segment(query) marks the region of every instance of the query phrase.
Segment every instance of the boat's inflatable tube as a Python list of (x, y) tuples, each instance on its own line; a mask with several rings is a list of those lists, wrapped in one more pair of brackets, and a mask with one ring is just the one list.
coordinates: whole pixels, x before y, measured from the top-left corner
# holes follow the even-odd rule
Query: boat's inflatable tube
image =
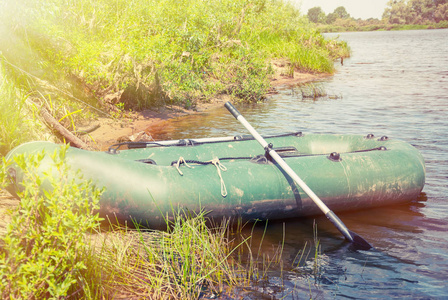
[[(164, 222), (162, 215), (172, 215), (172, 211), (182, 208), (194, 211), (205, 209), (210, 217), (240, 217), (244, 220), (259, 219), (280, 219), (321, 214), (319, 210), (310, 198), (274, 163), (266, 157), (257, 142), (248, 137), (237, 136), (233, 138), (190, 140), (180, 140), (175, 142), (136, 143), (127, 145), (132, 149), (118, 150), (119, 145), (106, 152), (93, 152), (70, 147), (65, 158), (72, 170), (80, 170), (86, 179), (92, 179), (97, 186), (106, 188), (101, 200), (101, 214), (122, 220), (141, 221), (152, 226), (157, 226)], [(409, 144), (398, 140), (356, 135), (326, 135), (297, 133), (266, 138), (289, 165), (332, 211), (355, 210), (410, 201), (416, 199), (422, 190), (425, 182), (425, 168), (424, 161), (419, 151)], [(61, 146), (47, 142), (32, 142), (17, 147), (7, 155), (7, 159), (22, 153), (30, 154), (40, 152), (51, 154)], [(13, 166), (10, 174), (15, 174), (15, 181), (20, 182), (22, 177), (19, 169)], [(47, 158), (42, 162), (41, 170), (49, 168), (52, 159)], [(11, 185), (12, 192), (19, 185)]]

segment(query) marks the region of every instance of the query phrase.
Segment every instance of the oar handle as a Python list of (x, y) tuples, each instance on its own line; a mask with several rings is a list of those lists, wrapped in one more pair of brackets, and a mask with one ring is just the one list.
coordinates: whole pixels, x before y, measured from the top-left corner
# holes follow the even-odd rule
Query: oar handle
[(225, 106), (225, 108), (236, 118), (234, 119), (238, 119), (238, 116), (241, 116), (241, 114), (230, 102), (226, 102), (224, 106)]

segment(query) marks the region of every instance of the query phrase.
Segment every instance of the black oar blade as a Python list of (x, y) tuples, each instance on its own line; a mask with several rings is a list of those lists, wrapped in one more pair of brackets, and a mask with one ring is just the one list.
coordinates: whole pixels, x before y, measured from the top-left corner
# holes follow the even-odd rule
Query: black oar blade
[(357, 234), (349, 230), (345, 225), (333, 211), (329, 210), (326, 214), (326, 216), (345, 237), (347, 241), (351, 242), (355, 249), (360, 250), (368, 250), (372, 248), (372, 247), (367, 241)]
[(354, 246), (356, 250), (369, 250), (374, 247), (373, 246), (369, 244), (366, 240), (357, 234), (351, 231), (349, 231), (350, 234), (352, 238), (351, 244)]

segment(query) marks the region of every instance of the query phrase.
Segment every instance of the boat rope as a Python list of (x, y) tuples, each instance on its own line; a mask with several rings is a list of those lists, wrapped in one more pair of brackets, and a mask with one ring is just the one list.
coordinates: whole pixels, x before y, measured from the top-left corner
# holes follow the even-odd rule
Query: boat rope
[[(212, 164), (212, 160), (205, 161), (195, 160), (185, 160), (180, 162), (182, 165), (182, 163), (186, 163), (202, 165), (207, 165)], [(249, 156), (247, 157), (230, 157), (216, 158), (219, 159), (220, 161), (227, 160), (250, 160), (254, 158)], [(171, 164), (171, 166), (175, 166), (176, 165), (178, 161), (172, 161)]]
[(222, 197), (226, 197), (227, 195), (227, 191), (224, 180), (223, 180), (222, 176), (221, 171), (227, 171), (227, 168), (222, 164), (218, 158), (215, 158), (210, 161), (215, 167), (216, 167), (218, 175), (220, 179), (221, 187), (221, 193)]
[[(292, 158), (320, 156), (326, 156), (331, 155), (331, 153), (313, 154), (305, 154), (285, 153), (279, 152), (278, 154), (283, 158)], [(265, 157), (264, 153), (256, 156), (236, 157), (225, 157), (217, 158), (221, 161), (228, 160), (247, 160), (252, 161), (256, 163), (260, 161), (260, 157)], [(179, 165), (183, 163), (188, 163), (192, 164), (205, 165), (212, 164), (212, 161), (208, 161), (194, 160), (185, 159), (182, 161), (176, 160), (171, 162), (171, 166), (176, 166), (179, 162)], [(338, 154), (362, 153), (364, 152), (379, 151), (384, 151), (388, 149), (383, 146), (379, 147), (371, 148), (369, 149), (359, 150), (348, 152), (343, 152)], [(269, 160), (265, 160), (263, 162), (265, 163)]]
[(187, 161), (182, 157), (180, 157), (175, 165), (176, 168), (180, 175), (183, 176), (183, 172), (181, 171), (179, 167), (180, 167), (180, 164), (185, 164), (185, 166), (189, 168), (193, 168), (192, 166), (188, 165)]
[(203, 162), (197, 161), (189, 161), (185, 160), (182, 156), (177, 161), (173, 161), (171, 165), (175, 167), (180, 175), (183, 176), (183, 172), (180, 169), (180, 165), (183, 164), (187, 167), (190, 168), (195, 168), (188, 164), (188, 162), (193, 163), (197, 163), (203, 165), (213, 164), (216, 167), (217, 173), (220, 179), (221, 189), (221, 193), (222, 197), (226, 197), (227, 195), (227, 191), (225, 183), (223, 179), (221, 171), (227, 171), (227, 168), (221, 163), (219, 158), (215, 158), (211, 160)]

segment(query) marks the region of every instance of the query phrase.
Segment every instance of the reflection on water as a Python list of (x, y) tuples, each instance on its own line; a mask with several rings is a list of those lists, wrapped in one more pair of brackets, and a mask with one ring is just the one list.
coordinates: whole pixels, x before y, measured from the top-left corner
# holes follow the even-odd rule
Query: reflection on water
[[(285, 229), (284, 255), (285, 269), (272, 272), (269, 282), (255, 286), (250, 298), (257, 299), (262, 295), (290, 299), (309, 297), (318, 298), (340, 297), (357, 298), (409, 297), (414, 298), (441, 298), (448, 295), (445, 281), (448, 276), (448, 208), (446, 204), (448, 189), (448, 56), (446, 52), (448, 41), (448, 29), (419, 31), (351, 33), (340, 34), (340, 38), (349, 42), (353, 52), (351, 58), (346, 60), (335, 76), (322, 82), (328, 94), (343, 95), (338, 99), (302, 99), (298, 87), (284, 87), (263, 104), (237, 107), (260, 133), (267, 134), (289, 131), (300, 131), (312, 133), (325, 133), (372, 134), (405, 140), (421, 150), (426, 162), (427, 177), (424, 193), (420, 198), (407, 205), (379, 208), (342, 214), (339, 216), (349, 228), (363, 237), (375, 247), (374, 251), (354, 251), (343, 241), (339, 232), (323, 217), (316, 217), (319, 238), (323, 253), (328, 257), (328, 262), (323, 264), (319, 278), (304, 275), (293, 263), (297, 253), (314, 243), (313, 228), (314, 219), (301, 219), (270, 223), (264, 236), (262, 251), (267, 254), (283, 242), (283, 225)], [(246, 133), (243, 127), (223, 108), (200, 116), (183, 117), (168, 123), (162, 128), (153, 130), (160, 139), (219, 136)], [(255, 240), (263, 237), (264, 225), (257, 225), (254, 232)]]

